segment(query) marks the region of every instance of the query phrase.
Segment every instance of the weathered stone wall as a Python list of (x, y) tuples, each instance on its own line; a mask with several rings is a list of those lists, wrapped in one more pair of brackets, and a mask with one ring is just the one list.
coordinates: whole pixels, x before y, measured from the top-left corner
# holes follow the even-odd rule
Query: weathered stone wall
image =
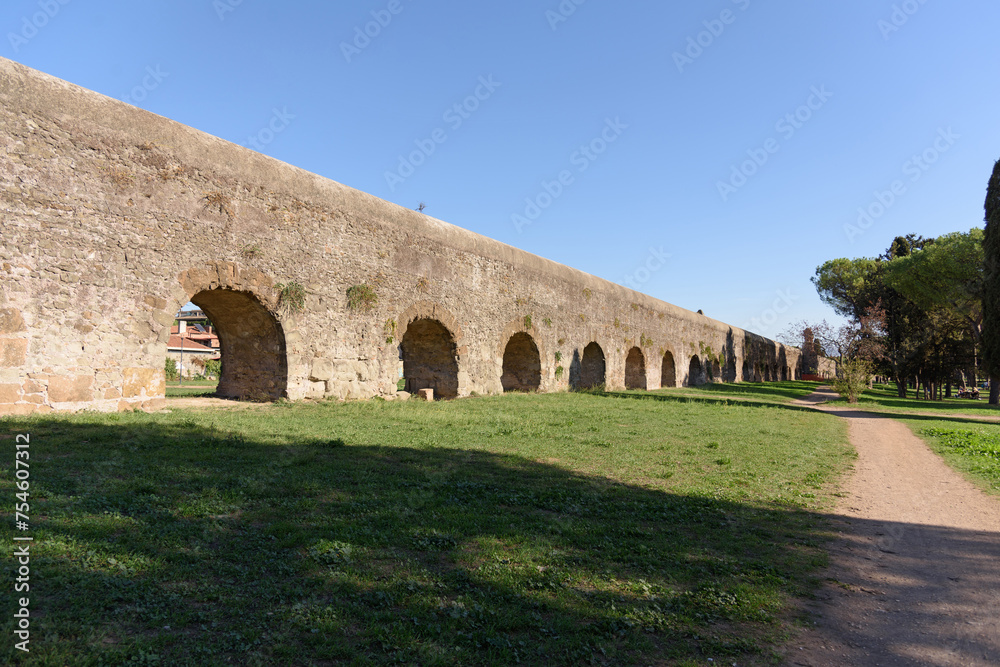
[[(393, 397), (396, 393), (401, 344), (409, 384), (434, 384), (438, 395), (502, 392), (507, 345), (516, 334), (527, 334), (538, 351), (537, 367), (522, 355), (532, 348), (518, 335), (506, 377), (514, 384), (537, 383), (541, 391), (566, 390), (572, 382), (624, 387), (628, 351), (638, 347), (644, 368), (629, 367), (630, 384), (659, 389), (663, 376), (676, 383), (776, 379), (797, 373), (799, 351), (392, 204), (114, 100), (0, 58), (0, 279), (0, 413), (23, 414), (49, 410), (155, 408), (163, 403), (166, 344), (175, 312), (190, 299), (203, 308), (218, 328), (223, 352), (222, 394), (249, 397)], [(305, 287), (305, 307), (297, 313), (280, 300), (281, 284)], [(371, 287), (378, 300), (350, 306), (347, 290), (356, 284)], [(603, 378), (583, 356), (588, 343), (599, 344), (606, 371)], [(674, 375), (662, 361), (670, 353)]]

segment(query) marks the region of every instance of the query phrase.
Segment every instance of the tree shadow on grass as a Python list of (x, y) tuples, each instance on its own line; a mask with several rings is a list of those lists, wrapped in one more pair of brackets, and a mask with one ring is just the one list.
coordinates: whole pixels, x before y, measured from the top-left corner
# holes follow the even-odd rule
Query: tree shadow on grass
[(354, 446), (333, 432), (323, 439), (301, 438), (292, 445), (275, 444), (274, 435), (215, 430), (205, 418), (117, 424), (99, 416), (60, 420), (6, 420), (3, 433), (31, 432), (32, 555), (31, 609), (36, 631), (28, 657), (5, 644), (0, 659), (27, 664), (330, 664), (355, 661), (361, 664), (636, 664), (724, 657), (742, 663), (766, 651), (785, 632), (789, 597), (808, 594), (810, 575), (823, 563), (824, 521), (793, 506), (756, 507), (705, 497), (667, 493), (567, 471), (550, 462), (479, 451), (432, 448)]
[(772, 396), (791, 399), (801, 399), (814, 391), (820, 385), (814, 382), (792, 381), (783, 381), (779, 382), (753, 383), (715, 383), (699, 387), (698, 390), (708, 393), (723, 393), (731, 395), (764, 396)]
[(765, 401), (756, 401), (748, 399), (720, 398), (696, 396), (675, 395), (667, 393), (611, 391), (592, 390), (587, 392), (593, 395), (610, 398), (648, 400), (677, 403), (689, 403), (726, 406), (739, 406), (773, 408), (786, 410), (816, 412), (815, 408), (803, 406)]

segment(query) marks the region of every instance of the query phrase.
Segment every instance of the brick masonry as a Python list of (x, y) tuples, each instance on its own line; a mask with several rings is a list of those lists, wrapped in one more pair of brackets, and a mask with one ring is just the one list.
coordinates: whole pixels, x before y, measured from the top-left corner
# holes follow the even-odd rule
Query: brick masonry
[[(157, 409), (164, 404), (166, 343), (176, 310), (193, 299), (218, 327), (223, 354), (222, 394), (247, 398), (395, 397), (402, 341), (414, 390), (436, 385), (436, 395), (491, 394), (536, 383), (541, 391), (565, 391), (580, 373), (585, 347), (596, 341), (605, 357), (607, 387), (624, 388), (627, 357), (629, 385), (656, 389), (664, 377), (677, 384), (715, 380), (777, 379), (798, 373), (799, 351), (415, 212), (9, 61), (0, 58), (0, 202), (0, 414), (27, 414), (59, 410)], [(279, 285), (302, 284), (305, 308), (297, 312), (281, 302)], [(356, 284), (370, 287), (376, 298), (352, 308), (347, 290)], [(665, 354), (674, 359), (674, 376), (661, 372)], [(538, 360), (518, 358), (537, 349)]]

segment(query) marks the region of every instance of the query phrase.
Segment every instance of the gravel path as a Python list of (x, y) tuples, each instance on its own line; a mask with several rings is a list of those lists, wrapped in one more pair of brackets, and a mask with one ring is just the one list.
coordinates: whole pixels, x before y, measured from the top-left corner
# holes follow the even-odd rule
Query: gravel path
[[(784, 650), (786, 664), (811, 666), (1000, 665), (1000, 500), (982, 492), (951, 469), (905, 426), (885, 415), (816, 406), (849, 420), (849, 437), (859, 456), (853, 474), (848, 478), (831, 519), (839, 535), (831, 546), (830, 565), (816, 599), (805, 606), (815, 624), (802, 632)], [(831, 391), (821, 391), (797, 403), (812, 406), (835, 397)]]

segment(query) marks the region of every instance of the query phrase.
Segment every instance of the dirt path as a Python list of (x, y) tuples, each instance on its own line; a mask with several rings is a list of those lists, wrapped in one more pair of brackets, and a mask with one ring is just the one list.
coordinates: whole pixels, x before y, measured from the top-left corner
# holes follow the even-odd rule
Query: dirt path
[[(830, 565), (816, 599), (805, 606), (815, 624), (802, 632), (783, 650), (787, 665), (830, 666), (950, 665), (954, 666), (1000, 665), (1000, 500), (986, 495), (953, 471), (906, 427), (887, 416), (844, 409), (821, 408), (849, 419), (849, 436), (859, 455), (854, 472), (847, 481), (831, 519), (839, 534), (832, 545)], [(797, 403), (810, 406), (832, 398), (830, 391), (821, 391)]]

